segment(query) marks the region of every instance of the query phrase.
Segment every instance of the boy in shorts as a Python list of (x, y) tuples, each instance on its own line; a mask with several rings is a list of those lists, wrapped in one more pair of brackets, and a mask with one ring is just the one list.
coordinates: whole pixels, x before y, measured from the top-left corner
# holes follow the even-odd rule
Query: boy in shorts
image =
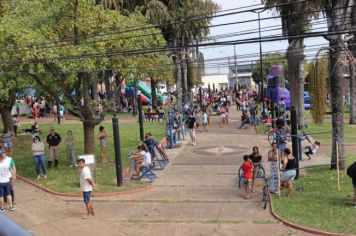
[(87, 211), (87, 215), (82, 217), (84, 219), (90, 216), (94, 216), (95, 215), (92, 201), (91, 202), (92, 190), (94, 186), (94, 182), (91, 177), (91, 173), (89, 168), (85, 164), (85, 159), (81, 158), (77, 160), (80, 171), (80, 186), (83, 192), (83, 199), (86, 206)]
[(245, 199), (251, 198), (250, 194), (252, 190), (252, 183), (253, 169), (254, 169), (252, 161), (250, 160), (248, 155), (244, 155), (243, 157), (244, 163), (242, 164), (243, 176), (244, 183), (245, 187)]

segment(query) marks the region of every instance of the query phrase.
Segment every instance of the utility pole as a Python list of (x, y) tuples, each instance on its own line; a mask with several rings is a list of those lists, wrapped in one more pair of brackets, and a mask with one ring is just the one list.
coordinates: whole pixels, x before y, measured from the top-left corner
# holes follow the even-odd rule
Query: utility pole
[(238, 84), (237, 71), (237, 61), (236, 50), (236, 46), (234, 43), (234, 57), (235, 71), (236, 84)]
[(265, 115), (265, 111), (264, 96), (264, 84), (263, 71), (262, 54), (262, 50), (261, 33), (260, 15), (261, 12), (258, 12), (258, 22), (259, 34), (259, 38), (260, 56), (260, 69), (261, 87), (261, 91), (262, 109), (262, 116), (264, 119)]

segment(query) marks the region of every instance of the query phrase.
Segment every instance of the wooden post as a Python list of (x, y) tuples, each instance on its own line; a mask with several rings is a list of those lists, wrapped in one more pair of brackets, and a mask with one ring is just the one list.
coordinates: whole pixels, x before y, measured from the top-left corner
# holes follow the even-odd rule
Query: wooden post
[(341, 190), (340, 185), (340, 177), (339, 162), (339, 149), (338, 147), (339, 143), (337, 139), (336, 142), (336, 158), (337, 164), (336, 162), (337, 172), (337, 184), (338, 190)]
[(277, 187), (278, 196), (281, 197), (281, 192), (280, 187), (281, 183), (280, 176), (280, 156), (282, 155), (282, 151), (279, 149), (278, 148), (277, 161), (277, 168), (278, 184), (278, 189)]

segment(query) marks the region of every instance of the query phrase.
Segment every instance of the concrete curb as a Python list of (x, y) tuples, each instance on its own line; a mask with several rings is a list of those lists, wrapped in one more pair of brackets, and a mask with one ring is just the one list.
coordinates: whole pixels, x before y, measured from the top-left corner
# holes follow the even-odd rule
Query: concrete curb
[[(49, 189), (26, 178), (19, 176), (17, 176), (17, 178), (28, 184), (29, 184), (47, 193), (58, 196), (67, 197), (78, 197), (82, 198), (83, 197), (82, 194), (78, 194), (62, 193), (53, 191)], [(134, 194), (138, 193), (145, 192), (155, 187), (151, 183), (144, 188), (132, 190), (125, 191), (121, 192), (103, 193), (97, 193), (92, 195), (93, 198), (109, 197), (113, 197), (123, 195), (127, 195)]]
[(316, 235), (329, 236), (353, 236), (349, 234), (347, 234), (335, 233), (323, 231), (315, 229), (310, 228), (292, 223), (282, 218), (277, 214), (274, 212), (272, 199), (271, 192), (270, 195), (270, 211), (273, 217), (287, 226), (293, 228), (297, 230), (304, 231), (304, 232)]

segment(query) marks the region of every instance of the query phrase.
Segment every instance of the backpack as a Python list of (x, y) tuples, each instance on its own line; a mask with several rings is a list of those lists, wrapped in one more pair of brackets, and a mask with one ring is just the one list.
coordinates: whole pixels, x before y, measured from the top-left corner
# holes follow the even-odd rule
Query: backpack
[(347, 168), (347, 175), (351, 178), (353, 179), (356, 178), (356, 162), (355, 162)]

